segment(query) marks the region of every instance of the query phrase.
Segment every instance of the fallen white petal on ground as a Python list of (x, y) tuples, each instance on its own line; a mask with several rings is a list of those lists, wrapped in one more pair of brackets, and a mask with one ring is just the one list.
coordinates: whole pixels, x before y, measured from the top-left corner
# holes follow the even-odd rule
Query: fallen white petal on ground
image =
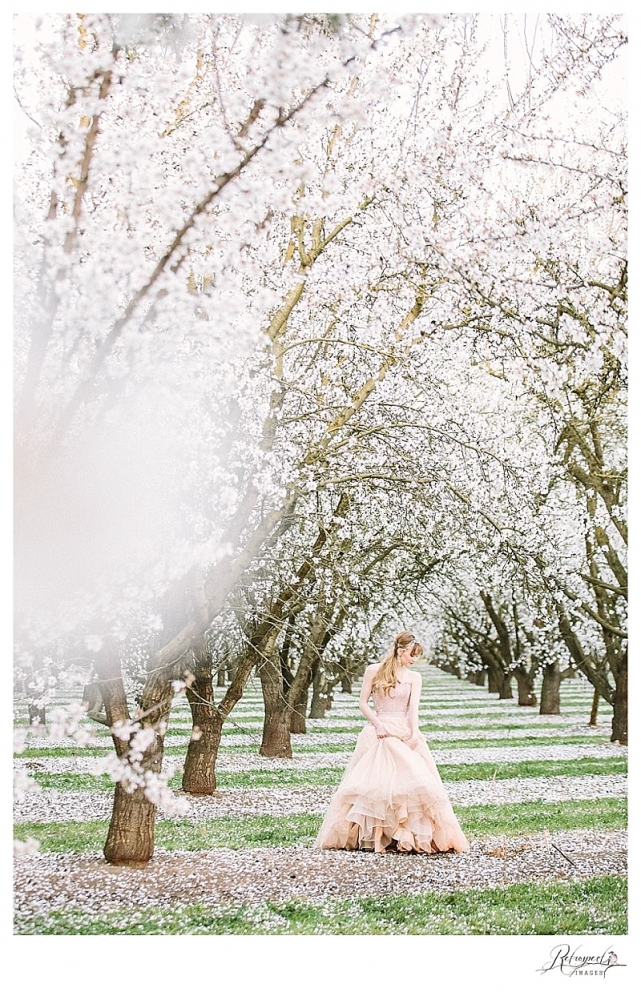
[[(606, 758), (627, 755), (627, 747), (616, 744), (571, 744), (567, 745), (526, 745), (518, 747), (508, 747), (440, 749), (430, 748), (437, 764), (466, 765), (481, 763), (495, 763), (499, 765), (510, 762), (548, 760), (564, 761), (582, 758)], [(294, 754), (292, 758), (269, 758), (254, 754), (220, 754), (216, 763), (217, 771), (292, 770), (309, 770), (327, 768), (344, 768), (353, 752), (345, 750), (312, 754)], [(108, 757), (75, 757), (64, 757), (15, 759), (15, 765), (32, 772), (101, 774)], [(165, 759), (164, 768), (179, 767), (182, 762), (173, 755)]]
[[(588, 775), (573, 777), (569, 776), (499, 779), (484, 781), (463, 781), (447, 783), (447, 791), (453, 806), (487, 805), (541, 801), (552, 803), (566, 801), (626, 796), (627, 779), (626, 775)], [(307, 813), (321, 815), (325, 812), (336, 786), (315, 786), (272, 788), (226, 788), (211, 796), (186, 796), (191, 808), (180, 819), (201, 820), (220, 817), (238, 817), (254, 815), (269, 815), (286, 817), (293, 814)], [(15, 822), (78, 822), (110, 818), (113, 801), (111, 791), (95, 792), (75, 792), (50, 789), (28, 792), (15, 808)], [(177, 819), (159, 812), (158, 819)]]
[(490, 888), (522, 882), (528, 883), (624, 874), (626, 863), (626, 831), (577, 830), (520, 837), (495, 836), (472, 842), (469, 854), (406, 855), (286, 848), (240, 850), (220, 849), (195, 852), (158, 852), (146, 867), (109, 866), (99, 854), (35, 854), (15, 862), (16, 930), (25, 921), (56, 911), (78, 910), (90, 916), (103, 917), (111, 911), (185, 905), (256, 904), (271, 900), (379, 897)]
[[(551, 736), (589, 736), (602, 737), (610, 725), (591, 728), (570, 718), (565, 718), (563, 724), (556, 727), (539, 727), (536, 722), (527, 727), (515, 728), (491, 729), (469, 729), (467, 721), (460, 722), (461, 729), (446, 730), (442, 729), (423, 731), (429, 744), (451, 740), (477, 739), (500, 740), (532, 736), (540, 737)], [(346, 748), (353, 745), (364, 723), (354, 724), (354, 730), (349, 732), (331, 732), (331, 725), (324, 721), (314, 721), (314, 726), (327, 727), (327, 732), (315, 732), (302, 735), (292, 735), (292, 747), (293, 751), (313, 750), (328, 744), (344, 744)], [(69, 737), (53, 741), (47, 737), (36, 736), (28, 740), (27, 746), (34, 750), (55, 748), (82, 751), (83, 747)], [(258, 750), (261, 738), (260, 733), (224, 733), (221, 742), (221, 751), (240, 746), (254, 746)], [(186, 746), (188, 735), (187, 731), (183, 734), (166, 733), (165, 746)], [(92, 740), (87, 746), (104, 748), (108, 752), (114, 748), (110, 738), (105, 735)], [(620, 745), (612, 745), (621, 749)]]

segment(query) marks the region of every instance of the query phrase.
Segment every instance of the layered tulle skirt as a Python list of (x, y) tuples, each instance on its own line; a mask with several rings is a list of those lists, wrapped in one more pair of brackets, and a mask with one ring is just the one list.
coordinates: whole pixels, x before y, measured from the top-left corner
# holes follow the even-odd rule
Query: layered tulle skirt
[(403, 742), (411, 736), (406, 714), (382, 713), (379, 718), (391, 736), (379, 739), (373, 726), (369, 721), (359, 735), (355, 750), (347, 765), (343, 778), (332, 799), (313, 847), (354, 850), (372, 850), (381, 854), (388, 848), (409, 852), (431, 853), (448, 851), (467, 852), (469, 844), (459, 825), (425, 738), (420, 733), (418, 745), (413, 749)]

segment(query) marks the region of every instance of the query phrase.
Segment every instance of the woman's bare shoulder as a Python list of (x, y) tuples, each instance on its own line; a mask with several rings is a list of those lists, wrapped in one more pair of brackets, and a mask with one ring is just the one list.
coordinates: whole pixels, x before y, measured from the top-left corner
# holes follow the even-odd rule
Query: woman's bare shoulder
[(366, 671), (366, 672), (370, 672), (373, 673), (377, 671), (381, 668), (382, 662), (378, 662), (376, 663), (372, 663), (367, 666)]

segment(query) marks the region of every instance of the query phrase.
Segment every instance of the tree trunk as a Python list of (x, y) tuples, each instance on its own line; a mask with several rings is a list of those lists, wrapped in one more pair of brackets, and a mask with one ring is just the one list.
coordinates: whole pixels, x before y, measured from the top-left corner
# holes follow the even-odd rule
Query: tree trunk
[[(172, 680), (179, 677), (182, 669), (180, 660), (198, 638), (204, 636), (212, 621), (220, 612), (228, 594), (262, 548), (274, 542), (293, 522), (293, 510), (297, 497), (290, 494), (281, 506), (265, 516), (235, 558), (212, 572), (196, 591), (195, 599), (199, 605), (187, 621), (159, 650), (155, 651), (148, 664), (149, 673), (143, 696), (142, 711), (152, 710), (152, 719), (142, 720), (144, 728), (162, 721), (169, 715), (173, 696)], [(114, 806), (104, 853), (109, 863), (146, 863), (153, 855), (156, 806), (144, 795), (144, 788), (127, 794), (121, 786), (117, 786), (114, 796)], [(108, 658), (102, 657), (106, 668), (112, 668), (111, 682), (100, 673), (105, 682), (101, 685), (109, 726), (118, 718), (128, 719), (128, 710), (119, 660), (113, 666)], [(259, 490), (251, 485), (227, 530), (226, 540), (235, 547), (259, 497)], [(141, 762), (142, 771), (160, 772), (163, 755), (163, 738), (156, 732), (153, 745), (146, 751)], [(114, 745), (119, 756), (126, 756), (128, 745), (114, 737)], [(120, 707), (123, 717), (113, 716)], [(108, 697), (114, 704), (110, 713)]]
[[(131, 792), (126, 792), (120, 781), (115, 788), (113, 809), (107, 837), (103, 850), (105, 858), (110, 864), (145, 864), (153, 857), (156, 806), (145, 794), (144, 787), (138, 786)], [(173, 697), (173, 689), (163, 676), (162, 680), (149, 678), (143, 695), (142, 706), (143, 712), (151, 711), (147, 717), (143, 717), (140, 722), (143, 728), (154, 727), (155, 731), (154, 740), (144, 753), (140, 762), (142, 772), (157, 773), (161, 771), (164, 748), (164, 731), (158, 724), (166, 725)], [(104, 665), (100, 665), (101, 686), (108, 723), (112, 727), (116, 721), (130, 719), (118, 658), (112, 647)], [(114, 746), (119, 757), (127, 758), (130, 744), (113, 735)]]
[(317, 671), (312, 682), (312, 696), (309, 715), (309, 719), (320, 719), (325, 717), (326, 708), (325, 705), (325, 700), (323, 692), (325, 678), (321, 671)]
[(156, 807), (144, 794), (144, 790), (137, 788), (131, 793), (127, 793), (119, 781), (115, 789), (112, 814), (107, 838), (103, 851), (106, 861), (112, 864), (145, 864), (152, 858), (154, 851), (154, 842)]
[[(156, 811), (157, 807), (145, 794), (144, 787), (136, 787), (132, 793), (126, 792), (121, 783), (117, 783), (115, 792), (113, 809), (107, 839), (103, 850), (106, 860), (113, 864), (140, 864), (148, 862), (154, 854), (154, 838)], [(164, 739), (156, 732), (154, 741), (144, 754), (140, 764), (143, 772), (160, 773), (164, 750)], [(165, 687), (165, 705), (158, 709), (159, 719), (166, 718), (170, 710), (173, 693), (170, 685)]]
[(499, 672), (497, 666), (491, 666), (488, 670), (488, 692), (491, 694), (496, 693), (500, 693), (502, 680)]
[(291, 714), (290, 732), (293, 734), (306, 734), (306, 716), (309, 692), (305, 689), (293, 706)]
[(273, 650), (273, 636), (258, 665), (258, 670), (261, 681), (265, 712), (262, 741), (259, 751), (261, 755), (269, 757), (292, 757), (290, 727), (291, 711), (284, 696), (283, 680), (279, 654)]
[(596, 688), (593, 694), (593, 698), (590, 716), (588, 725), (593, 727), (597, 727), (597, 721), (599, 704), (600, 694)]
[(287, 697), (291, 710), (291, 716), (290, 727), (291, 733), (306, 733), (306, 716), (309, 694), (309, 688), (313, 684), (315, 667), (318, 668), (320, 656), (316, 642), (310, 640), (306, 647), (300, 660), (298, 668)]
[(499, 695), (500, 699), (513, 699), (512, 683), (512, 673), (508, 673), (504, 674), (500, 682)]
[(259, 751), (261, 755), (268, 757), (292, 757), (290, 729), (290, 710), (285, 706), (275, 706), (268, 711), (266, 707), (262, 741)]
[(94, 681), (84, 686), (83, 693), (83, 702), (87, 707), (87, 716), (97, 722), (107, 725), (108, 723), (106, 715), (102, 715), (104, 712), (104, 702), (99, 683)]
[(192, 735), (188, 746), (182, 780), (182, 787), (185, 792), (196, 795), (212, 795), (216, 789), (215, 764), (221, 737), (223, 724), (214, 702), (212, 658), (204, 639), (194, 653), (194, 681), (186, 690), (192, 716)]
[[(306, 733), (305, 718), (310, 687), (320, 667), (322, 655), (331, 635), (329, 631), (329, 617), (331, 613), (331, 607), (319, 598), (319, 605), (310, 627), (298, 665), (295, 675), (288, 690), (287, 699), (292, 710), (291, 727), (291, 732)], [(342, 680), (348, 679), (351, 691), (351, 682), (346, 672)]]
[(475, 673), (474, 684), (478, 686), (485, 686), (486, 676), (487, 674), (485, 670), (481, 669)]
[(215, 765), (221, 741), (223, 722), (215, 711), (204, 720), (201, 712), (199, 716), (199, 729), (202, 736), (196, 740), (190, 739), (187, 752), (182, 780), (182, 788), (187, 793), (195, 795), (212, 795), (216, 790), (216, 782)]
[(504, 674), (509, 670), (515, 658), (512, 647), (509, 631), (506, 624), (497, 611), (488, 592), (480, 591), (480, 596), (497, 633), (499, 645), (495, 649), (500, 659), (496, 666), (498, 670), (499, 688), (499, 698), (504, 699), (513, 698), (511, 682), (511, 674)]
[(560, 698), (560, 687), (562, 679), (559, 663), (555, 662), (556, 663), (544, 665), (541, 692), (541, 699), (539, 711), (540, 715), (561, 715)]
[(352, 692), (352, 683), (351, 679), (348, 675), (344, 675), (341, 680), (341, 692), (351, 694)]
[(519, 671), (518, 669), (513, 672), (517, 680), (518, 702), (518, 706), (535, 706), (537, 701), (534, 689), (534, 678), (533, 674), (526, 671)]
[(34, 725), (46, 726), (46, 708), (31, 704), (28, 706), (29, 724)]
[(606, 701), (613, 705), (614, 692), (609, 682), (605, 665), (596, 655), (588, 655), (584, 652), (583, 647), (568, 618), (561, 606), (555, 604), (559, 618), (559, 630), (576, 668), (582, 673)]
[(226, 683), (226, 666), (223, 665), (218, 668), (217, 675), (217, 687), (224, 687)]
[(613, 714), (611, 742), (617, 741), (621, 744), (628, 744), (628, 674), (627, 653), (626, 649), (619, 663), (615, 676), (615, 688), (613, 700)]

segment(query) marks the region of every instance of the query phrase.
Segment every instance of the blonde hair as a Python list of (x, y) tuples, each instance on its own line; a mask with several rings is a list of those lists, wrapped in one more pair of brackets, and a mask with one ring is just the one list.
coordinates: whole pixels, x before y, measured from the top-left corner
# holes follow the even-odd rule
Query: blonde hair
[(423, 652), (423, 647), (416, 640), (413, 634), (407, 631), (403, 631), (396, 636), (391, 649), (382, 661), (381, 666), (374, 677), (372, 684), (372, 691), (383, 691), (387, 696), (397, 683), (397, 673), (402, 666), (399, 660), (399, 653), (411, 646), (411, 655), (418, 658)]

